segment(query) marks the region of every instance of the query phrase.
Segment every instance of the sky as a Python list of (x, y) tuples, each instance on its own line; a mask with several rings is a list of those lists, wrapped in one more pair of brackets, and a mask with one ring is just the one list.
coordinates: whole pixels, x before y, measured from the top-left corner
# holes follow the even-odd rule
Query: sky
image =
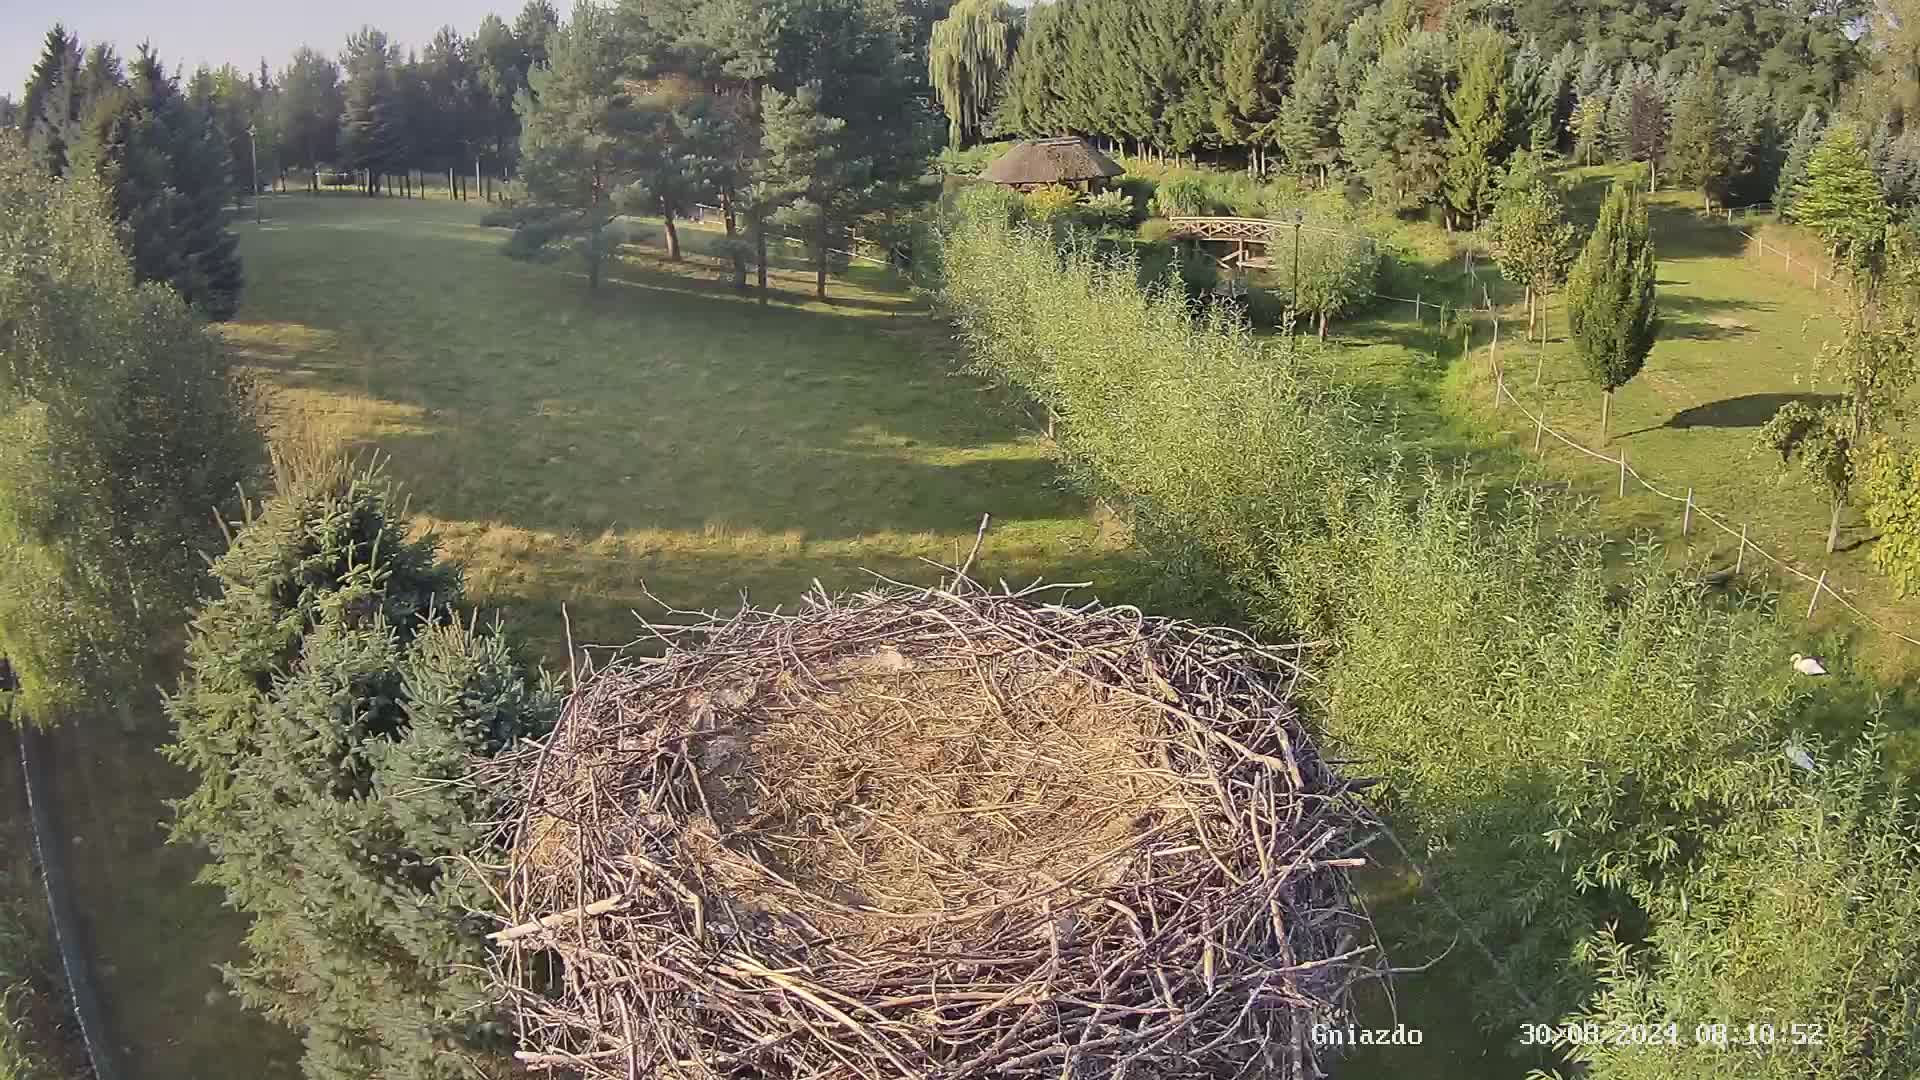
[(303, 43), (336, 57), (347, 35), (365, 24), (377, 25), (405, 48), (422, 48), (440, 26), (450, 24), (469, 35), (490, 10), (510, 22), (521, 6), (518, 0), (252, 0), (0, 0), (0, 91), (17, 99), (52, 23), (61, 21), (87, 45), (110, 40), (127, 57), (142, 40), (150, 40), (170, 70), (231, 62), (244, 71), (256, 71), (263, 55), (276, 72)]

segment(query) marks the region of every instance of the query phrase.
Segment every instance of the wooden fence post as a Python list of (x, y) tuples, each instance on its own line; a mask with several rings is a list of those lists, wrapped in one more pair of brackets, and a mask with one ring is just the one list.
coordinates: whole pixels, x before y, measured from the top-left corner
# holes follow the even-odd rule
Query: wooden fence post
[(1807, 618), (1811, 619), (1814, 615), (1815, 607), (1820, 596), (1821, 591), (1826, 588), (1827, 571), (1823, 569), (1822, 573), (1816, 583), (1815, 589), (1807, 610)]
[(1627, 468), (1627, 461), (1624, 449), (1621, 449), (1619, 456), (1619, 487), (1618, 492), (1620, 497), (1624, 498), (1626, 490)]
[(1736, 563), (1734, 571), (1737, 575), (1741, 570), (1744, 558), (1744, 552), (1748, 542), (1747, 540), (1748, 526), (1743, 523), (1740, 535), (1739, 548), (1736, 557)]
[(1540, 453), (1542, 442), (1542, 437), (1544, 429), (1544, 421), (1543, 417), (1536, 417), (1536, 432), (1533, 449), (1536, 454)]
[(1683, 538), (1689, 535), (1693, 505), (1693, 489), (1688, 487), (1683, 514)]
[(1421, 300), (1421, 294), (1417, 292), (1415, 300), (1415, 310), (1416, 324), (1422, 323)]

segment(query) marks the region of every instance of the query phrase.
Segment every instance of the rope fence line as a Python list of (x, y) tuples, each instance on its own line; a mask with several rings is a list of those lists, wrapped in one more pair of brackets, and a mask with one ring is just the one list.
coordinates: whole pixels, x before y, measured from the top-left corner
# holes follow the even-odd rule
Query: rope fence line
[(1624, 448), (1615, 457), (1598, 452), (1571, 439), (1546, 423), (1544, 415), (1532, 412), (1507, 386), (1497, 352), (1497, 319), (1496, 315), (1494, 340), (1489, 342), (1489, 364), (1495, 378), (1495, 403), (1497, 409), (1504, 398), (1535, 426), (1535, 451), (1539, 449), (1542, 436), (1549, 435), (1565, 446), (1599, 462), (1617, 466), (1620, 478), (1619, 495), (1625, 497), (1628, 478), (1655, 496), (1684, 505), (1682, 528), (1683, 536), (1690, 534), (1695, 519), (1704, 520), (1739, 542), (1734, 570), (1737, 574), (1743, 568), (1745, 555), (1751, 552), (1782, 571), (1814, 586), (1806, 617), (1812, 618), (1823, 593), (1867, 626), (1909, 644), (1920, 646), (1920, 640), (1881, 623), (1849, 601), (1829, 583), (1829, 571), (1823, 568), (1817, 576), (1806, 572), (1775, 555), (1749, 539), (1749, 526), (1744, 524), (1738, 528), (1707, 511), (1695, 500), (1691, 487), (1682, 496), (1665, 491), (1630, 466)]
[[(891, 267), (891, 263), (884, 259), (878, 258), (858, 252), (834, 248), (828, 248), (829, 253), (834, 254), (884, 267)], [(782, 232), (768, 231), (768, 237), (801, 247), (809, 246), (808, 242)], [(694, 208), (705, 213), (724, 214), (724, 208), (710, 204), (696, 203)], [(856, 247), (864, 242), (857, 234), (853, 234), (852, 238)], [(696, 222), (704, 220), (696, 217)], [(743, 237), (748, 234), (742, 232)]]

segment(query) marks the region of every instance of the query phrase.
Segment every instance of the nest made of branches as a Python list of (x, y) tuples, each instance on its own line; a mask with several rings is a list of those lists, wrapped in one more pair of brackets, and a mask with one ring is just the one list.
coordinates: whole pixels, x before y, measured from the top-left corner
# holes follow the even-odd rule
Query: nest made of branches
[(961, 578), (949, 587), (810, 596), (797, 613), (752, 610), (653, 631), (669, 641), (664, 658), (620, 660), (583, 676), (550, 738), (487, 764), (477, 779), (507, 794), (512, 811), (497, 827), (509, 863), (494, 869), (508, 926), (496, 934), (495, 987), (516, 1019), (522, 1063), (585, 1076), (852, 1078), (1313, 1076), (1321, 1073), (1309, 1026), (1343, 1018), (1353, 984), (1386, 969), (1347, 875), (1375, 824), (1344, 779), (1315, 753), (1290, 702), (1298, 656), (1226, 631), (1144, 616), (1134, 608), (1045, 604), (1035, 590), (991, 593)]

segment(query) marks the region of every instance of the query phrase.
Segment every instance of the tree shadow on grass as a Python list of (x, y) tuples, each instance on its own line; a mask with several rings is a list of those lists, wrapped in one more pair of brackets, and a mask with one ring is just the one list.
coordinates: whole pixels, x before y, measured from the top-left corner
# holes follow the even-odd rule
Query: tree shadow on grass
[(1757, 428), (1765, 424), (1784, 406), (1793, 402), (1801, 402), (1817, 409), (1842, 401), (1840, 395), (1816, 394), (1757, 393), (1733, 397), (1688, 408), (1676, 413), (1662, 424), (1623, 433), (1622, 438), (1655, 430), (1670, 429), (1682, 430), (1697, 427), (1722, 428)]

